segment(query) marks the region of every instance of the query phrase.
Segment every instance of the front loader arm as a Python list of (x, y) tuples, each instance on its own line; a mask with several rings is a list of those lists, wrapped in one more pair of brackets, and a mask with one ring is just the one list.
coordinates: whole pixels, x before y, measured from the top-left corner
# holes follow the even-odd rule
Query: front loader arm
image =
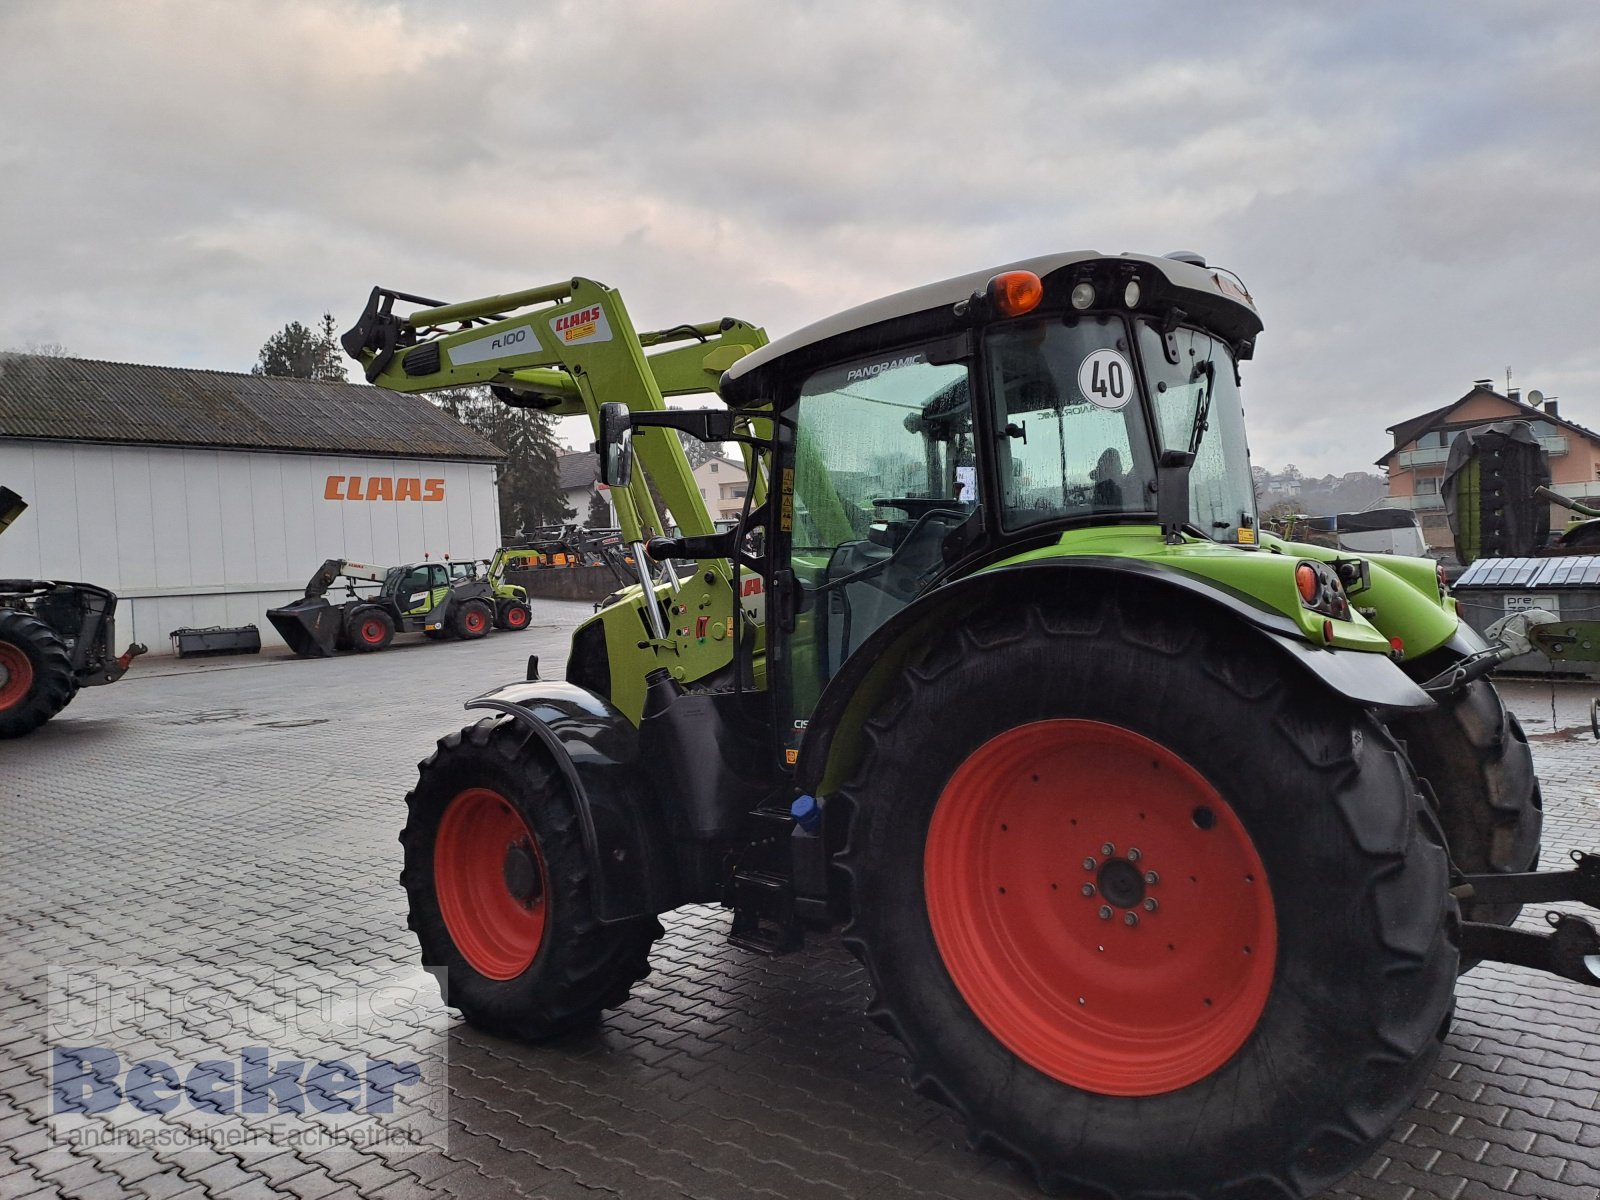
[[(732, 319), (638, 334), (616, 290), (582, 277), (452, 305), (375, 287), (359, 320), (341, 339), (345, 349), (362, 363), (369, 383), (399, 391), (420, 392), (467, 386), (489, 386), (504, 403), (541, 408), (555, 415), (587, 415), (597, 432), (600, 402), (620, 402), (636, 413), (665, 409), (665, 396), (715, 392), (722, 372), (743, 355), (768, 341), (760, 328)], [(682, 533), (697, 537), (715, 530), (676, 434), (667, 430), (641, 431), (634, 445), (643, 469), (626, 489), (615, 489), (613, 497), (624, 538), (632, 544), (664, 532), (645, 477), (652, 481)], [(405, 317), (392, 312), (396, 300), (425, 305)]]

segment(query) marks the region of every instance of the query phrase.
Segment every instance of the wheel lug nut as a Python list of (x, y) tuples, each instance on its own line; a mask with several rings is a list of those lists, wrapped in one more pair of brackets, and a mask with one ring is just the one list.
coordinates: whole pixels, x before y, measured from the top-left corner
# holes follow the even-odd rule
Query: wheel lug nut
[(1159, 876), (1157, 871), (1152, 870), (1145, 872), (1145, 882), (1150, 885), (1155, 885), (1159, 884)]
[(1086, 883), (1082, 885), (1082, 894), (1086, 897), (1091, 897), (1095, 895), (1096, 891), (1095, 885), (1091, 883)]
[(1102, 905), (1098, 912), (1100, 919), (1105, 920), (1109, 920), (1112, 916), (1112, 908), (1108, 905)]
[(1115, 844), (1107, 842), (1102, 845), (1101, 850), (1102, 855), (1109, 857), (1115, 853)]
[(1097, 862), (1093, 857), (1086, 857), (1083, 861), (1083, 869), (1086, 871), (1092, 871), (1096, 868)]
[(1153, 913), (1157, 911), (1159, 906), (1157, 900), (1152, 897), (1144, 899), (1142, 906), (1146, 912)]
[(1127, 852), (1126, 858), (1131, 862), (1136, 862), (1140, 860), (1141, 856), (1141, 851), (1135, 847), (1131, 847)]
[(1125, 925), (1132, 927), (1137, 926), (1139, 922), (1139, 918), (1136, 912), (1129, 912), (1125, 913), (1124, 920)]

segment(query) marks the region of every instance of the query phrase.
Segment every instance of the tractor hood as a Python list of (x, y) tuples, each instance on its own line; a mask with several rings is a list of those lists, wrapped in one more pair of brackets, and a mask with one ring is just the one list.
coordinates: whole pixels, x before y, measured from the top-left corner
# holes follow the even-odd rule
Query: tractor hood
[(730, 405), (747, 405), (764, 398), (777, 374), (803, 372), (816, 362), (947, 332), (964, 323), (953, 307), (984, 291), (992, 277), (1009, 271), (1031, 271), (1043, 281), (1045, 293), (1041, 309), (1066, 308), (1066, 297), (1074, 285), (1086, 279), (1121, 294), (1128, 281), (1138, 279), (1141, 296), (1135, 308), (1151, 313), (1180, 308), (1192, 321), (1215, 331), (1230, 342), (1237, 358), (1248, 358), (1263, 324), (1245, 287), (1229, 272), (1206, 266), (1197, 254), (1179, 258), (1077, 251), (1037, 257), (963, 275), (895, 294), (840, 312), (777, 340), (742, 357), (721, 376), (720, 393)]
[(0, 535), (28, 508), (27, 504), (20, 495), (6, 487), (0, 485)]

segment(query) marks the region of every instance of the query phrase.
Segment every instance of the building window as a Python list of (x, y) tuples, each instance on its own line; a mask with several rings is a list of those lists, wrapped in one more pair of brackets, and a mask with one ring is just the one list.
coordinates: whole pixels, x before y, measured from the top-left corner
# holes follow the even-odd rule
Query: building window
[(1415, 481), (1415, 494), (1422, 495), (1437, 495), (1439, 488), (1439, 479), (1435, 477), (1418, 477)]
[(1445, 444), (1443, 431), (1431, 431), (1418, 438), (1415, 444), (1417, 450), (1437, 449), (1444, 448)]
[(714, 461), (709, 464), (710, 473), (718, 473), (718, 464)]

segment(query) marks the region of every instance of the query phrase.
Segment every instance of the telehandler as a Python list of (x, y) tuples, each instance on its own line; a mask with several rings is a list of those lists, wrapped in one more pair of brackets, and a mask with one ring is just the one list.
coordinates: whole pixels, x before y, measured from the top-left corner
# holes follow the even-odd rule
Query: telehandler
[[(1600, 941), (1587, 921), (1561, 914), (1544, 933), (1510, 927), (1522, 903), (1600, 902), (1600, 857), (1539, 875), (1540, 796), (1526, 739), (1485, 675), (1506, 654), (1464, 627), (1431, 561), (1288, 543), (1258, 528), (1239, 384), (1263, 324), (1243, 283), (1196, 255), (1052, 254), (916, 288), (837, 314), (775, 342), (739, 320), (636, 333), (616, 291), (584, 278), (453, 305), (377, 288), (344, 343), (374, 384), (403, 391), (486, 384), (506, 403), (589, 416), (640, 582), (575, 630), (563, 683), (529, 677), (468, 702), (484, 718), (439, 740), (407, 799), (403, 881), (422, 955), (470, 1023), (499, 1035), (539, 1040), (591, 1025), (644, 975), (662, 911), (708, 901), (729, 907), (734, 944), (777, 954), (838, 928), (872, 980), (870, 1015), (905, 1043), (916, 1088), (956, 1108), (978, 1144), (1021, 1160), (1044, 1188), (1093, 1197), (1309, 1196), (1359, 1166), (1414, 1100), (1449, 1028), (1457, 971), (1488, 958), (1600, 984)], [(679, 436), (740, 444), (752, 483), (737, 527), (716, 531), (690, 478)], [(663, 397), (716, 390), (728, 408), (667, 410)], [(663, 539), (647, 473), (681, 532)]]
[[(496, 619), (496, 596), (489, 583), (470, 574), (452, 577), (447, 562), (425, 562), (386, 567), (339, 559), (326, 560), (308, 582), (304, 598), (265, 614), (292, 650), (301, 657), (327, 657), (337, 650), (375, 652), (388, 648), (397, 633), (421, 632), (437, 638), (454, 637), (470, 640), (485, 636)], [(327, 593), (341, 578), (345, 580), (346, 600), (336, 605), (327, 600)], [(357, 593), (356, 581), (378, 582), (377, 592)]]
[[(0, 739), (20, 737), (43, 725), (73, 700), (80, 688), (117, 682), (126, 672), (134, 658), (146, 652), (145, 645), (133, 643), (119, 656), (114, 652), (116, 594), (92, 584), (45, 580), (0, 579)], [(0, 485), (0, 534), (29, 507), (18, 493)]]

